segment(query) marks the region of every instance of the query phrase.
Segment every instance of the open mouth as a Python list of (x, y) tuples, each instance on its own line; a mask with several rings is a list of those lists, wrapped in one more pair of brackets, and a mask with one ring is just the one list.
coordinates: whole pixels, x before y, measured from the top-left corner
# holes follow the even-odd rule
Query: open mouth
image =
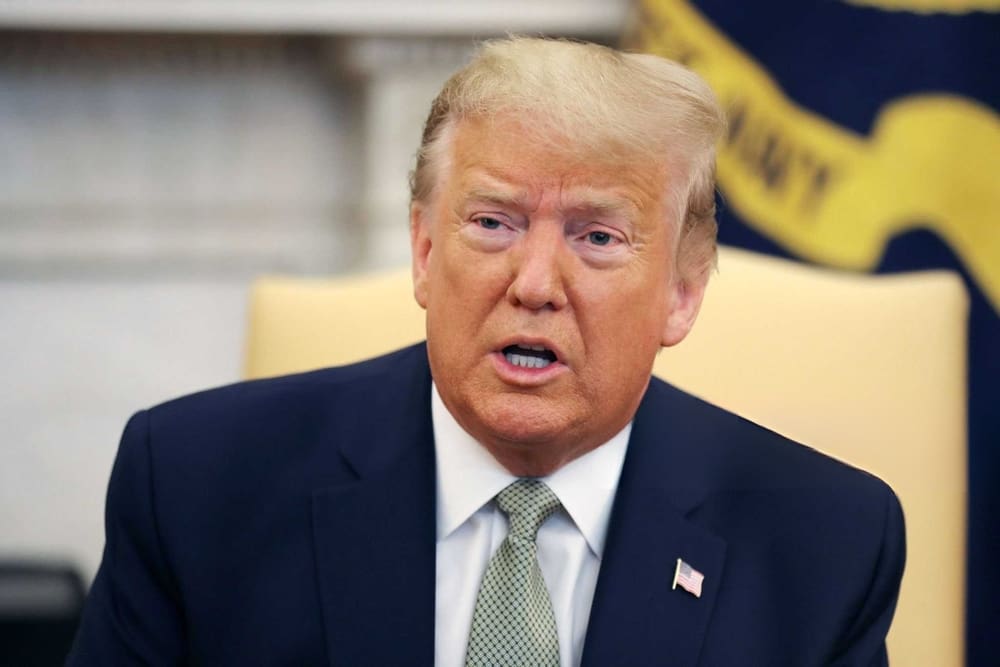
[(537, 369), (545, 368), (557, 360), (556, 355), (550, 350), (540, 345), (523, 346), (519, 345), (511, 345), (503, 348), (504, 357), (511, 365), (522, 368)]

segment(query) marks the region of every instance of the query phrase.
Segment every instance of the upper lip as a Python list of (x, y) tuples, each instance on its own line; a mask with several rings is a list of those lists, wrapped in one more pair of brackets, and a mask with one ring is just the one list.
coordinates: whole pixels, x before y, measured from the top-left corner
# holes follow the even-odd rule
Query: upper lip
[(556, 360), (565, 363), (565, 358), (562, 352), (557, 345), (550, 340), (544, 337), (532, 336), (517, 336), (516, 335), (503, 340), (498, 347), (498, 351), (502, 352), (506, 347), (515, 345), (524, 347), (537, 346), (542, 346), (553, 353), (556, 357)]

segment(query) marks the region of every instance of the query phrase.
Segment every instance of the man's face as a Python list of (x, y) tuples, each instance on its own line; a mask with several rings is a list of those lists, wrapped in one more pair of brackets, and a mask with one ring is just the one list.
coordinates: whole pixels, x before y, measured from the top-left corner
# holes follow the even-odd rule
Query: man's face
[(689, 330), (699, 307), (704, 285), (684, 285), (673, 269), (675, 222), (667, 195), (670, 177), (664, 167), (593, 156), (586, 158), (556, 152), (528, 139), (518, 121), (463, 119), (454, 130), (450, 162), (431, 201), (415, 204), (410, 214), (416, 300), (427, 310), (428, 349), (432, 374), (444, 402), (458, 422), (514, 474), (541, 476), (607, 441), (631, 419), (648, 384), (652, 364), (659, 346), (677, 344)]

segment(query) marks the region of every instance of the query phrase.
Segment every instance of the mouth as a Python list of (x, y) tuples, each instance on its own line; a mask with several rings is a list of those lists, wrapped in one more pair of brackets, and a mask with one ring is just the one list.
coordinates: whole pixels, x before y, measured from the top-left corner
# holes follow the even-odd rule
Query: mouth
[(542, 369), (547, 367), (558, 360), (557, 355), (551, 350), (542, 345), (527, 345), (513, 344), (503, 348), (502, 353), (508, 363), (516, 367), (528, 369)]

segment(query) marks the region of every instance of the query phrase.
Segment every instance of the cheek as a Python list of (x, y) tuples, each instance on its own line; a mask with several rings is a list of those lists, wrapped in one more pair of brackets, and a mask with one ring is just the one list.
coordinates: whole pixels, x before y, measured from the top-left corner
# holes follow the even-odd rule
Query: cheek
[(444, 248), (439, 247), (431, 274), (430, 299), (427, 311), (428, 336), (444, 344), (442, 351), (450, 355), (461, 356), (479, 346), (472, 344), (494, 329), (492, 325), (497, 304), (504, 299), (506, 291), (494, 259), (472, 254), (462, 247), (452, 244)]
[(580, 301), (577, 310), (583, 340), (589, 351), (599, 357), (593, 360), (606, 373), (630, 375), (650, 365), (659, 349), (667, 319), (668, 289), (647, 276), (642, 280), (609, 281), (590, 286), (587, 290), (588, 296)]
[(505, 255), (501, 253), (485, 253), (479, 252), (457, 238), (452, 237), (437, 257), (439, 264), (436, 272), (440, 283), (439, 287), (453, 304), (458, 304), (472, 312), (481, 312), (483, 308), (496, 303), (498, 295), (502, 296), (506, 291), (506, 279), (507, 273)]

